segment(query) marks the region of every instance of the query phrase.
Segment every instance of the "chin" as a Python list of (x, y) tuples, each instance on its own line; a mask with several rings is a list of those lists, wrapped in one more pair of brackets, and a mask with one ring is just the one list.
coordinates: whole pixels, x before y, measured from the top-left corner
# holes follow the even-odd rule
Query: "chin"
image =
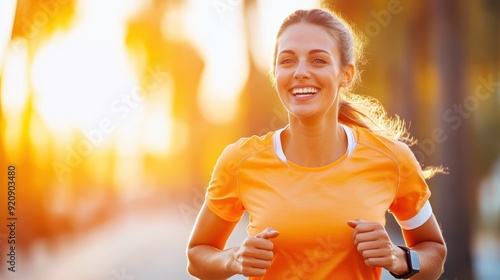
[(297, 118), (302, 119), (306, 119), (311, 118), (316, 116), (317, 114), (316, 112), (312, 112), (308, 110), (296, 110), (292, 111), (289, 111), (291, 115)]

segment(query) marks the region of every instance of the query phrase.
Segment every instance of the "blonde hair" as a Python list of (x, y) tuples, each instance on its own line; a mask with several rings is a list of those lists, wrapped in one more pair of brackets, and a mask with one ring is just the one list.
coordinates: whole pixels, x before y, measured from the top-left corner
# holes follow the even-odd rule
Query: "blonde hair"
[[(325, 9), (311, 9), (309, 10), (298, 10), (289, 15), (282, 23), (277, 34), (273, 60), (272, 75), (273, 83), (275, 83), (275, 75), (277, 54), (278, 40), (285, 30), (290, 26), (299, 23), (306, 23), (316, 25), (322, 27), (337, 41), (340, 52), (342, 66), (347, 65), (353, 65), (355, 68), (355, 74), (349, 87), (342, 88), (340, 93), (338, 122), (351, 126), (356, 126), (365, 128), (378, 135), (404, 142), (411, 145), (417, 142), (408, 132), (405, 122), (397, 116), (393, 117), (389, 117), (385, 109), (379, 101), (372, 97), (356, 94), (352, 92), (353, 88), (360, 82), (360, 74), (359, 67), (364, 63), (363, 52), (365, 41), (363, 36), (356, 30), (343, 18), (338, 14), (332, 11)], [(424, 169), (424, 175), (427, 179), (431, 177), (437, 172), (443, 172), (443, 168), (436, 168), (433, 167)]]

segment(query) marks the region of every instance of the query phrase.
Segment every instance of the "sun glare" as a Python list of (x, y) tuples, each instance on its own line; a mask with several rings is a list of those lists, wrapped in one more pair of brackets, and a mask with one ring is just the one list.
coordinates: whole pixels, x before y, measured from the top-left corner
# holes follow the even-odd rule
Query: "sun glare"
[(28, 66), (28, 52), (26, 43), (21, 39), (12, 42), (7, 50), (7, 54), (3, 71), (3, 76), (1, 85), (2, 109), (6, 114), (6, 115), (19, 117), (23, 109), (25, 108), (28, 95), (28, 82), (27, 78)]
[(17, 2), (16, 0), (4, 0), (0, 2), (0, 74), (2, 67), (6, 49), (9, 43), (11, 37), (13, 24), (14, 22), (15, 13)]
[(199, 0), (187, 1), (186, 31), (189, 39), (198, 50), (205, 62), (205, 68), (201, 80), (198, 103), (203, 116), (209, 121), (215, 124), (225, 124), (235, 119), (239, 107), (239, 97), (247, 79), (249, 67), (247, 52), (247, 41), (244, 31), (243, 5), (237, 2), (222, 9), (215, 6), (215, 2)]
[[(97, 160), (104, 171), (106, 164), (117, 164), (110, 177), (121, 188), (134, 188), (141, 184), (137, 178), (142, 178), (144, 171), (133, 167), (148, 156), (173, 157), (185, 152), (191, 132), (189, 122), (174, 114), (174, 94), (196, 94), (199, 111), (205, 120), (215, 125), (227, 125), (236, 122), (243, 107), (241, 95), (249, 77), (251, 51), (259, 67), (267, 72), (271, 58), (275, 33), (282, 18), (293, 9), (313, 7), (317, 1), (295, 4), (286, 3), (282, 0), (275, 3), (259, 1), (249, 13), (244, 13), (244, 3), (239, 1), (216, 1), (190, 0), (162, 7), (164, 14), (159, 26), (166, 41), (191, 45), (204, 61), (197, 93), (175, 93), (175, 82), (161, 62), (151, 65), (150, 54), (135, 50), (131, 51), (127, 45), (129, 22), (135, 22), (134, 14), (151, 7), (153, 1), (123, 0), (104, 1), (90, 0), (76, 2), (74, 17), (69, 27), (62, 30), (56, 29), (51, 33), (40, 29), (41, 40), (36, 42), (19, 39), (10, 42), (2, 71), (2, 107), (6, 120), (5, 137), (8, 147), (17, 147), (22, 134), (31, 140), (36, 162), (43, 164), (43, 159), (52, 158), (58, 163), (57, 178), (70, 173), (89, 156), (88, 163)], [(255, 22), (255, 28), (245, 29), (246, 20)], [(71, 169), (60, 169), (70, 165)], [(28, 111), (27, 118), (21, 118)]]
[[(111, 114), (111, 100), (124, 93), (128, 93), (138, 81), (127, 59), (127, 55), (124, 43), (124, 30), (106, 30), (111, 28), (87, 28), (85, 17), (81, 22), (67, 34), (56, 33), (47, 44), (42, 46), (33, 61), (32, 76), (33, 86), (36, 94), (35, 107), (50, 128), (58, 132), (66, 132), (75, 127), (79, 128), (92, 126), (102, 118)], [(106, 26), (103, 19), (102, 25)]]
[(166, 91), (163, 90), (148, 98), (151, 99), (147, 109), (143, 115), (143, 124), (141, 128), (141, 139), (140, 139), (143, 149), (150, 154), (165, 155), (171, 147), (172, 143), (171, 144), (172, 137), (171, 133), (173, 129), (172, 116), (171, 117), (172, 99), (173, 94), (171, 87)]
[(266, 73), (270, 70), (272, 62), (272, 58), (274, 50), (274, 45), (279, 26), (286, 16), (295, 10), (300, 9), (308, 9), (318, 7), (319, 1), (315, 0), (301, 1), (291, 1), (283, 0), (269, 1), (259, 0), (255, 10), (252, 13), (252, 17), (251, 21), (255, 23), (255, 28), (251, 28), (250, 30), (252, 38), (251, 52), (259, 68)]
[(22, 42), (17, 41), (11, 43), (7, 51), (6, 59), (4, 64), (2, 81), (1, 86), (1, 103), (5, 118), (5, 141), (10, 149), (6, 151), (13, 154), (11, 156), (15, 155), (20, 142), (22, 123), (22, 114), (26, 107), (28, 96), (28, 82), (27, 78), (28, 66), (28, 51), (26, 45)]

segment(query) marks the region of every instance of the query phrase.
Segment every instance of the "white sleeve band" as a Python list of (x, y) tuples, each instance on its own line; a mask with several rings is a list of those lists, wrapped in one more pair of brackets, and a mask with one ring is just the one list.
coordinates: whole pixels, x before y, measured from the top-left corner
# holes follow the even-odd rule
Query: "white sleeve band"
[(402, 221), (398, 220), (397, 221), (401, 228), (405, 229), (406, 230), (411, 230), (419, 227), (422, 225), (431, 217), (432, 213), (432, 208), (429, 201), (426, 201), (426, 202), (418, 214), (411, 218), (407, 220)]

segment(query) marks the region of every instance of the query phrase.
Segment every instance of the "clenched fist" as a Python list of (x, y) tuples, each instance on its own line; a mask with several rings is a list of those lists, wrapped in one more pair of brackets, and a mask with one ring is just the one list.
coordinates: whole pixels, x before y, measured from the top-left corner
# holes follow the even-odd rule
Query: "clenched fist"
[(263, 276), (271, 264), (274, 255), (273, 252), (273, 244), (270, 239), (277, 237), (279, 232), (271, 228), (266, 228), (265, 230), (255, 236), (247, 237), (235, 254), (236, 263), (239, 273), (245, 276)]

